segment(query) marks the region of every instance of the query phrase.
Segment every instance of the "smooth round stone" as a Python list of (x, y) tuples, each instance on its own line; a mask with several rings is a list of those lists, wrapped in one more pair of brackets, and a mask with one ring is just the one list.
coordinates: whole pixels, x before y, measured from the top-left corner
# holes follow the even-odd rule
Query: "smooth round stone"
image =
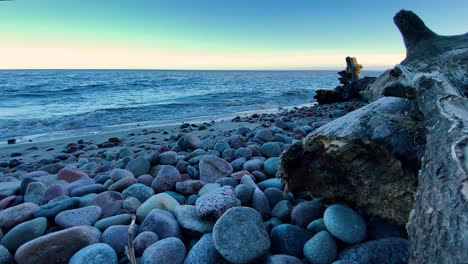
[(54, 217), (61, 212), (65, 210), (78, 207), (80, 203), (80, 199), (75, 197), (76, 198), (67, 198), (63, 199), (57, 198), (55, 198), (59, 200), (53, 200), (46, 204), (41, 206), (34, 212), (34, 216), (37, 217), (43, 217), (50, 218)]
[(194, 150), (196, 149), (200, 146), (201, 142), (200, 138), (194, 134), (190, 133), (183, 135), (177, 142), (179, 147), (183, 150)]
[(310, 263), (325, 264), (329, 264), (333, 262), (336, 258), (337, 254), (337, 246), (335, 241), (333, 237), (329, 232), (325, 231), (321, 231), (313, 236), (310, 240), (306, 242), (303, 249), (304, 255)]
[(179, 238), (171, 237), (169, 238), (163, 239), (153, 244), (145, 250), (141, 258), (140, 264), (165, 264), (169, 263), (174, 264), (183, 264), (186, 256), (186, 250), (185, 246)]
[(238, 199), (241, 201), (242, 205), (247, 205), (250, 200), (250, 199), (255, 188), (255, 187), (252, 186), (247, 184), (240, 184), (236, 186), (235, 190), (237, 199)]
[(111, 179), (108, 179), (103, 185), (104, 188), (108, 189), (111, 185), (115, 183), (115, 181)]
[(176, 187), (176, 182), (178, 182), (181, 180), (181, 176), (179, 172), (174, 166), (169, 165), (165, 165), (160, 167), (154, 180), (153, 181), (151, 187), (156, 191), (154, 192), (158, 193), (171, 190)]
[(145, 185), (149, 187), (151, 187), (151, 184), (154, 179), (151, 175), (147, 174), (143, 174), (145, 175), (142, 175), (137, 178), (137, 182)]
[(158, 209), (165, 210), (171, 212), (173, 211), (175, 207), (179, 205), (178, 201), (175, 199), (170, 195), (166, 193), (160, 193), (151, 197), (140, 206), (137, 211), (136, 214), (139, 222), (143, 222), (143, 221), (148, 214), (154, 209)]
[(275, 142), (269, 142), (262, 145), (261, 150), (262, 155), (263, 155), (270, 158), (273, 157), (279, 157), (281, 154), (281, 148), (279, 144)]
[(214, 222), (205, 220), (198, 215), (196, 211), (196, 207), (191, 205), (179, 205), (174, 210), (174, 214), (178, 221), (180, 226), (190, 231), (195, 232), (202, 233), (202, 234), (210, 232), (213, 230)]
[(143, 184), (137, 183), (136, 183), (126, 188), (122, 193), (122, 194), (124, 198), (133, 197), (137, 198), (141, 203), (143, 203), (148, 199), (155, 194), (153, 189)]
[(102, 209), (97, 206), (89, 206), (81, 208), (68, 210), (59, 213), (55, 218), (55, 223), (59, 226), (63, 228), (68, 228), (77, 226), (86, 225), (93, 226), (96, 221), (100, 219), (102, 213)]
[(90, 205), (94, 205), (99, 206), (102, 210), (102, 218), (103, 218), (115, 215), (121, 210), (123, 201), (124, 199), (122, 195), (118, 192), (112, 191), (107, 191), (99, 194), (91, 200)]
[(370, 241), (347, 248), (341, 251), (338, 256), (338, 260), (347, 261), (354, 261), (358, 263), (377, 263), (394, 264), (407, 263), (409, 258), (409, 241), (402, 238), (390, 237), (377, 240)]
[(143, 157), (139, 157), (137, 158), (132, 160), (126, 165), (125, 169), (131, 172), (136, 177), (148, 173), (151, 167), (151, 165), (149, 161), (145, 158)]
[(273, 140), (274, 138), (274, 136), (271, 130), (269, 129), (262, 129), (258, 131), (257, 131), (255, 135), (255, 137), (259, 139), (264, 142), (268, 142)]
[(264, 190), (264, 192), (265, 196), (267, 197), (270, 208), (274, 208), (278, 202), (285, 199), (283, 191), (280, 190), (276, 188), (271, 187)]
[(280, 162), (278, 157), (272, 157), (268, 159), (267, 159), (264, 164), (264, 170), (265, 172), (268, 176), (273, 177), (275, 176), (278, 170)]
[(221, 141), (215, 144), (213, 149), (221, 153), (227, 149), (231, 148), (230, 147), (230, 146), (227, 142)]
[(255, 188), (252, 195), (251, 200), (251, 207), (256, 210), (261, 214), (263, 219), (266, 220), (270, 218), (271, 214), (271, 210), (269, 204), (269, 202), (266, 196), (259, 188)]
[(70, 183), (84, 178), (89, 178), (87, 174), (77, 171), (72, 170), (68, 168), (64, 168), (60, 170), (57, 175), (57, 180), (63, 180)]
[(240, 127), (237, 129), (237, 133), (240, 135), (244, 136), (251, 131), (251, 129), (247, 127)]
[(228, 176), (233, 172), (233, 168), (230, 163), (224, 160), (214, 156), (206, 156), (201, 159), (199, 164), (200, 180), (209, 183), (217, 182), (220, 178)]
[(137, 198), (133, 197), (127, 197), (123, 202), (122, 207), (123, 209), (128, 211), (131, 213), (136, 213), (138, 209), (141, 205), (142, 204)]
[(117, 256), (113, 248), (107, 244), (103, 243), (97, 243), (92, 245), (85, 247), (74, 254), (70, 260), (69, 264), (117, 264), (118, 262)]
[(127, 225), (131, 223), (132, 218), (130, 214), (119, 214), (121, 215), (117, 215), (101, 219), (94, 224), (95, 227), (102, 231), (106, 230), (108, 227), (116, 225)]
[(32, 218), (33, 218), (33, 214), (39, 206), (33, 203), (24, 203), (5, 209), (0, 212), (0, 229), (5, 230), (13, 227)]
[(230, 163), (233, 168), (233, 171), (238, 171), (242, 170), (245, 163), (247, 161), (246, 158), (242, 157), (238, 158), (234, 160)]
[(292, 205), (290, 201), (286, 200), (281, 200), (276, 204), (271, 213), (271, 216), (276, 217), (284, 221), (288, 221), (290, 218), (292, 210)]
[(205, 195), (199, 197), (196, 202), (196, 211), (198, 215), (205, 219), (210, 220), (215, 220), (219, 218), (225, 211), (232, 207), (240, 206), (241, 204), (240, 200), (236, 198), (234, 190), (231, 186), (223, 186)]
[(159, 156), (159, 163), (162, 165), (173, 165), (177, 163), (177, 153), (173, 151), (166, 151), (168, 152), (161, 153)]
[(43, 183), (39, 182), (32, 182), (28, 184), (25, 195), (24, 196), (24, 201), (26, 202), (30, 202), (39, 205), (43, 204), (42, 203), (43, 197), (45, 193), (47, 188)]
[(323, 217), (325, 225), (327, 229), (332, 235), (340, 240), (349, 244), (356, 244), (364, 240), (366, 233), (366, 223), (362, 217), (353, 210), (347, 206), (341, 205), (336, 204), (331, 206), (326, 209)]
[(227, 260), (233, 263), (248, 263), (260, 257), (270, 249), (270, 239), (266, 230), (260, 214), (252, 208), (246, 207), (235, 207), (226, 211), (219, 219), (216, 223), (213, 230), (213, 241), (216, 248), (221, 255)]
[(131, 177), (126, 177), (114, 183), (108, 187), (108, 191), (112, 191), (121, 192), (128, 187), (138, 182), (137, 181), (135, 178)]
[(45, 192), (43, 197), (42, 198), (42, 202), (45, 204), (49, 202), (49, 201), (61, 196), (68, 195), (68, 191), (63, 185), (59, 184), (54, 184), (50, 186), (49, 186)]
[(308, 224), (307, 229), (307, 230), (313, 234), (316, 234), (322, 231), (327, 231), (326, 226), (325, 226), (323, 218), (318, 218), (320, 219), (317, 219)]
[(16, 226), (3, 236), (1, 240), (1, 244), (6, 247), (9, 251), (14, 252), (22, 245), (27, 242), (41, 236), (45, 233), (47, 226), (47, 218), (41, 217), (20, 224)]
[(200, 190), (206, 183), (204, 181), (198, 180), (187, 180), (185, 181), (176, 183), (176, 190), (181, 193), (185, 195), (197, 194)]
[(159, 238), (155, 233), (148, 231), (144, 231), (146, 232), (142, 232), (136, 236), (133, 242), (134, 247), (136, 256), (141, 256), (146, 249), (147, 248), (159, 240)]
[(199, 195), (200, 197), (213, 191), (221, 187), (222, 186), (218, 183), (207, 183), (202, 187), (198, 193), (198, 197)]
[(162, 239), (170, 237), (175, 237), (182, 238), (181, 231), (177, 220), (173, 213), (159, 209), (153, 209), (146, 217), (142, 223), (140, 228), (140, 232), (149, 231), (153, 232), (158, 235), (159, 238)]
[(299, 258), (303, 258), (303, 249), (304, 245), (312, 236), (304, 229), (294, 225), (288, 224), (281, 224), (272, 229), (270, 235), (272, 247), (272, 252), (276, 254), (283, 254), (295, 256)]
[(208, 233), (203, 235), (197, 243), (192, 247), (188, 253), (184, 263), (197, 264), (229, 264), (229, 262), (221, 256), (215, 247), (213, 242), (212, 233)]
[(264, 163), (262, 160), (258, 159), (251, 159), (244, 163), (243, 170), (245, 170), (251, 172), (255, 171), (259, 171), (263, 170)]
[[(125, 247), (128, 246), (128, 233), (129, 225), (113, 225), (115, 226), (111, 226), (105, 230), (102, 234), (102, 241), (112, 247), (118, 257), (123, 257), (125, 254)], [(134, 227), (134, 232), (138, 234), (138, 227), (136, 224)]]
[(133, 173), (127, 170), (123, 169), (113, 169), (109, 174), (110, 178), (115, 182), (116, 182), (124, 178), (129, 177), (134, 177)]
[(314, 201), (306, 201), (300, 203), (294, 207), (291, 213), (291, 223), (301, 227), (306, 228), (309, 223), (317, 219), (322, 217), (325, 208), (320, 202)]
[(80, 203), (79, 207), (84, 207), (89, 206), (91, 202), (97, 195), (96, 193), (90, 193), (78, 198), (80, 199)]
[(185, 196), (179, 193), (171, 191), (165, 191), (167, 192), (163, 192), (169, 194), (171, 196), (175, 199), (176, 199), (179, 204), (181, 205), (185, 204)]
[(276, 255), (272, 255), (267, 257), (262, 264), (304, 264), (304, 262), (300, 259), (294, 256), (286, 255), (282, 254), (278, 254)]
[(95, 194), (100, 193), (106, 191), (106, 187), (105, 189), (104, 186), (100, 184), (92, 184), (90, 185), (79, 187), (73, 190), (70, 194), (71, 196), (80, 197), (88, 194), (95, 193)]
[(275, 178), (269, 179), (259, 182), (256, 186), (262, 190), (264, 190), (271, 187), (281, 189), (279, 190), (283, 190), (283, 184), (282, 184), (280, 179)]
[(13, 263), (13, 259), (9, 251), (5, 247), (0, 245), (0, 263), (3, 264), (9, 264)]
[(93, 184), (95, 184), (95, 180), (91, 178), (84, 178), (73, 182), (66, 185), (66, 187), (69, 192), (70, 193), (77, 188), (90, 185)]
[(251, 159), (253, 155), (253, 153), (251, 149), (247, 148), (242, 148), (242, 147), (238, 149), (234, 152), (235, 159), (244, 158), (247, 160)]
[(229, 149), (227, 149), (222, 152), (221, 157), (224, 159), (230, 159), (231, 161), (235, 158), (234, 157), (235, 150), (231, 148)]
[(51, 233), (32, 240), (22, 245), (16, 252), (15, 257), (16, 263), (27, 264), (50, 263), (59, 264), (67, 264), (74, 254), (86, 246), (100, 242), (101, 233), (97, 228), (89, 226), (78, 226)]

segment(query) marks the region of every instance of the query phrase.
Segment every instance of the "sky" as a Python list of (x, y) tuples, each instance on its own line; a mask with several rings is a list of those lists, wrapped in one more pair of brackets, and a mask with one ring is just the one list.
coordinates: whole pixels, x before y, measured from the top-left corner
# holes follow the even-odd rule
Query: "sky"
[(464, 34), (468, 30), (468, 1), (464, 0), (301, 0), (99, 0), (28, 0), (0, 1), (0, 69), (153, 69), (274, 70), (339, 69), (345, 67), (345, 56), (355, 56), (366, 69), (386, 69), (402, 61), (405, 56), (405, 49), (400, 35), (392, 20), (395, 13), (402, 9), (411, 10), (420, 16), (431, 29), (442, 35)]

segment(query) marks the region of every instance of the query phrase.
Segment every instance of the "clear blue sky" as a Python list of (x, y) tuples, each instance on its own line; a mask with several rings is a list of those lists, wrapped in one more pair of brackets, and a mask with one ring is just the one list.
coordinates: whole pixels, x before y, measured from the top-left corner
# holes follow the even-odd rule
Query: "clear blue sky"
[(389, 0), (330, 0), (324, 1), (310, 0), (85, 0), (18, 0), (0, 2), (0, 68), (164, 68), (187, 69), (285, 69), (340, 68), (346, 55), (357, 56), (359, 61), (376, 68), (397, 64), (404, 56), (404, 47), (399, 33), (392, 20), (393, 15), (402, 8), (416, 12), (436, 33), (445, 35), (466, 33), (468, 26), (468, 0)]

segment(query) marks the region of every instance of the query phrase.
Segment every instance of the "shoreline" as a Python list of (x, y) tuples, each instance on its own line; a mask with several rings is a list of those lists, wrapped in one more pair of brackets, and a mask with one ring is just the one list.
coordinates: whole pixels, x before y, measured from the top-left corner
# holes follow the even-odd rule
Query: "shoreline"
[[(56, 156), (67, 152), (67, 145), (75, 143), (80, 140), (86, 142), (91, 145), (101, 144), (107, 142), (109, 138), (117, 137), (122, 139), (121, 143), (111, 147), (90, 149), (84, 151), (90, 156), (100, 151), (115, 151), (122, 147), (148, 144), (158, 146), (163, 142), (172, 142), (170, 138), (176, 136), (181, 133), (193, 133), (202, 138), (211, 136), (218, 137), (231, 131), (235, 131), (238, 127), (246, 127), (253, 130), (259, 127), (270, 126), (263, 119), (291, 116), (302, 111), (312, 111), (327, 112), (322, 114), (326, 115), (332, 110), (322, 110), (327, 108), (336, 109), (341, 108), (340, 104), (326, 105), (321, 106), (316, 103), (312, 103), (284, 108), (267, 109), (261, 112), (257, 111), (251, 111), (239, 112), (214, 120), (196, 120), (192, 119), (156, 125), (138, 126), (132, 128), (120, 129), (115, 129), (100, 133), (79, 135), (54, 139), (30, 142), (21, 141), (14, 144), (0, 144), (0, 163), (4, 162), (8, 162), (14, 159), (26, 164), (35, 163), (42, 159), (51, 159)], [(208, 128), (203, 130), (198, 130), (197, 126), (204, 125)], [(182, 124), (190, 124), (189, 128), (181, 129)], [(232, 118), (238, 118), (238, 122), (233, 122)], [(315, 115), (308, 117), (314, 119)], [(112, 125), (107, 128), (115, 128)], [(141, 122), (132, 124), (141, 124)]]

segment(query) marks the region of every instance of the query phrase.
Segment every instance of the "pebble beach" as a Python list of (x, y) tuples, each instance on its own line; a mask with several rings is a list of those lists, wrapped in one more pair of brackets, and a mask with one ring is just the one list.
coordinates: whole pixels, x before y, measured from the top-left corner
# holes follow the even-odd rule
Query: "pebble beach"
[(0, 148), (0, 224), (1, 230), (0, 263), (130, 263), (126, 249), (129, 245), (128, 230), (134, 216), (132, 244), (137, 263), (379, 263), (379, 258), (391, 256), (396, 262), (385, 263), (402, 263), (408, 256), (406, 235), (404, 229), (364, 215), (345, 205), (323, 203), (321, 198), (309, 196), (305, 193), (290, 193), (276, 176), (281, 152), (291, 144), (298, 141), (315, 129), (364, 105), (362, 102), (354, 101), (327, 105), (313, 105), (294, 108), (277, 112), (235, 117), (231, 120), (214, 121), (196, 124), (191, 123), (140, 129), (35, 143), (5, 145)]

